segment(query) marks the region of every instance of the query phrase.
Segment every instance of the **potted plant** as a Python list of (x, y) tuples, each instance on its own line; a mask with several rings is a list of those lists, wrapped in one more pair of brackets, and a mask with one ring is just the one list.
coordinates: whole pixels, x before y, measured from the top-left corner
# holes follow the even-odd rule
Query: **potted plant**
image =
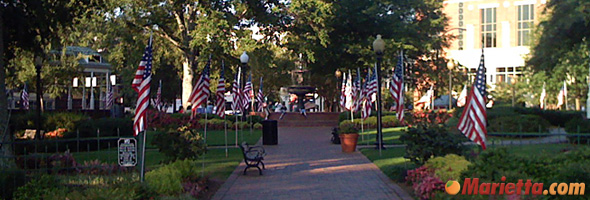
[(341, 142), (342, 152), (348, 153), (353, 152), (355, 151), (359, 135), (358, 133), (359, 131), (352, 122), (348, 121), (343, 121), (339, 126), (339, 137)]

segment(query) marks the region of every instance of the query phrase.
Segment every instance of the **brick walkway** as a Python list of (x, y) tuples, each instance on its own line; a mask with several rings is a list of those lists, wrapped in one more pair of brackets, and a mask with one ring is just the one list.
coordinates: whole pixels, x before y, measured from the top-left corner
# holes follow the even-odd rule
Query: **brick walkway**
[(259, 177), (257, 169), (249, 169), (247, 175), (241, 175), (245, 166), (242, 162), (217, 192), (212, 199), (343, 199), (412, 199), (409, 195), (394, 183), (371, 162), (359, 152), (348, 154), (342, 153), (339, 145), (331, 145), (330, 140), (330, 128), (321, 127), (313, 128), (279, 128), (279, 145), (273, 146), (265, 146), (267, 154), (265, 158), (266, 170), (263, 171), (263, 175)]

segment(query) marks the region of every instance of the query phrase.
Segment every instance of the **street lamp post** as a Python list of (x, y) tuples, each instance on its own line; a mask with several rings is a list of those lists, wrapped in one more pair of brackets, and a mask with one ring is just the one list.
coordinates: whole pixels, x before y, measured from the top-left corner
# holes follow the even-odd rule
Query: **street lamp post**
[[(340, 93), (341, 89), (342, 91), (341, 84), (339, 84), (340, 78), (342, 76), (342, 72), (338, 68), (335, 72), (336, 81), (337, 89), (338, 89), (336, 93), (336, 94), (341, 95)], [(336, 99), (334, 104), (336, 109), (335, 109), (338, 113), (340, 110), (339, 101), (338, 97), (340, 96), (336, 96)]]
[(41, 111), (41, 98), (42, 92), (41, 85), (41, 70), (43, 61), (41, 57), (37, 56), (34, 60), (35, 68), (36, 68), (37, 82), (36, 102), (37, 110), (36, 131), (36, 139), (39, 140), (41, 139)]
[(382, 116), (381, 91), (381, 75), (380, 77), (381, 69), (381, 62), (383, 54), (385, 47), (385, 43), (381, 37), (381, 35), (377, 35), (376, 38), (373, 43), (373, 49), (376, 54), (377, 62), (377, 70), (376, 74), (377, 82), (377, 101), (376, 99), (377, 105), (377, 134), (378, 134), (376, 138), (377, 142), (377, 147), (379, 150), (381, 155), (381, 151), (383, 147), (382, 140)]
[[(247, 69), (248, 65), (247, 64), (249, 60), (249, 56), (247, 54), (245, 50), (242, 55), (240, 57), (240, 61), (244, 70), (242, 72), (245, 74), (246, 74)], [(250, 134), (252, 134), (252, 126), (251, 121), (252, 123), (252, 117), (250, 113)], [(252, 101), (251, 108), (253, 110), (254, 110), (253, 107), (254, 103), (252, 99), (249, 99)], [(244, 108), (245, 112), (247, 112), (246, 108), (245, 110)], [(251, 98), (249, 95), (248, 98)], [(245, 75), (243, 76), (245, 79)], [(243, 116), (244, 117), (245, 117), (244, 113)], [(253, 88), (252, 89), (253, 91)]]
[(454, 68), (454, 63), (453, 61), (449, 61), (447, 64), (447, 68), (449, 69), (449, 97), (448, 95), (449, 101), (449, 105), (448, 109), (449, 111), (452, 107), (452, 71)]

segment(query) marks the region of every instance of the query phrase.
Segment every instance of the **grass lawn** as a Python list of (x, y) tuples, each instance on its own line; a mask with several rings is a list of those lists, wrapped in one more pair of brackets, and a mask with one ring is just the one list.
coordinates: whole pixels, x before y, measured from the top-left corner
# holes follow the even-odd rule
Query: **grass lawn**
[[(241, 151), (236, 148), (232, 148), (235, 144), (235, 130), (228, 130), (227, 140), (229, 148), (228, 151), (228, 157), (225, 156), (225, 149), (221, 148), (209, 148), (207, 153), (202, 157), (197, 160), (204, 162), (204, 170), (203, 174), (210, 177), (225, 180), (240, 162), (242, 158)], [(118, 157), (117, 147), (112, 147), (112, 148), (99, 151), (81, 152), (72, 153), (78, 163), (82, 164), (86, 161), (98, 160), (109, 163), (117, 163)], [(154, 168), (160, 165), (165, 158), (163, 154), (158, 151), (157, 147), (151, 144), (153, 137), (157, 132), (153, 131), (149, 131), (146, 138), (146, 169)], [(251, 144), (255, 144), (260, 138), (262, 134), (262, 130), (254, 130), (250, 133), (249, 129), (245, 129), (238, 133), (238, 143), (245, 141)], [(207, 143), (209, 147), (218, 146), (224, 146), (224, 131), (215, 131), (207, 131)], [(203, 165), (198, 165), (199, 170), (203, 169)]]
[[(395, 127), (391, 128), (384, 128), (383, 131), (383, 143), (386, 144), (402, 144), (399, 140), (400, 135), (402, 135), (404, 130), (407, 128), (405, 127)], [(373, 144), (376, 140), (377, 131), (373, 129), (374, 130), (365, 130), (361, 135), (359, 138), (359, 142), (358, 142), (360, 145)]]
[(371, 148), (365, 148), (360, 150), (364, 155), (376, 165), (389, 177), (393, 180), (398, 180), (401, 172), (405, 169), (406, 170), (413, 169), (414, 165), (407, 159), (403, 158), (405, 151), (405, 147), (395, 147), (391, 148), (388, 148), (382, 151), (381, 157), (379, 154), (379, 150)]
[[(228, 157), (226, 158), (224, 149), (209, 149), (207, 153), (202, 157), (197, 159), (197, 161), (204, 163), (204, 173), (203, 170), (203, 165), (196, 166), (200, 172), (207, 176), (224, 180), (226, 179), (240, 162), (242, 158), (241, 151), (235, 148), (230, 148), (228, 151)], [(73, 155), (78, 163), (82, 164), (86, 161), (89, 161), (97, 159), (103, 162), (112, 163), (117, 163), (118, 154), (116, 150), (105, 150), (101, 151), (97, 151), (73, 153)], [(159, 153), (157, 149), (148, 149), (146, 155), (146, 167), (148, 170), (156, 167), (160, 165), (160, 162), (164, 160), (164, 154)]]
[[(249, 129), (244, 129), (238, 132), (238, 144), (242, 143), (242, 141), (246, 141), (249, 144), (255, 144), (261, 138), (262, 134), (262, 130), (254, 130), (251, 134)], [(208, 146), (224, 146), (225, 144), (224, 139), (225, 141), (225, 132), (222, 130), (207, 130), (207, 142)], [(227, 136), (227, 142), (229, 146), (234, 146), (236, 139), (236, 134), (235, 129), (228, 129)], [(158, 132), (153, 131), (149, 131), (146, 140), (147, 146), (145, 147), (149, 149), (153, 148), (157, 148), (156, 146), (152, 145), (153, 135)], [(204, 133), (203, 130), (198, 130), (199, 133)]]

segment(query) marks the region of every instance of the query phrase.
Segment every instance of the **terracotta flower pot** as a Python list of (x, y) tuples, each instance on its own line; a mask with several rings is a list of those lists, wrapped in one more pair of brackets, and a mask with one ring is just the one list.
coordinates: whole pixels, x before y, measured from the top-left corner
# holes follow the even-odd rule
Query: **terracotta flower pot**
[(339, 135), (341, 142), (342, 153), (343, 152), (348, 153), (353, 152), (355, 151), (359, 135), (358, 133), (354, 133), (352, 134), (341, 134)]

